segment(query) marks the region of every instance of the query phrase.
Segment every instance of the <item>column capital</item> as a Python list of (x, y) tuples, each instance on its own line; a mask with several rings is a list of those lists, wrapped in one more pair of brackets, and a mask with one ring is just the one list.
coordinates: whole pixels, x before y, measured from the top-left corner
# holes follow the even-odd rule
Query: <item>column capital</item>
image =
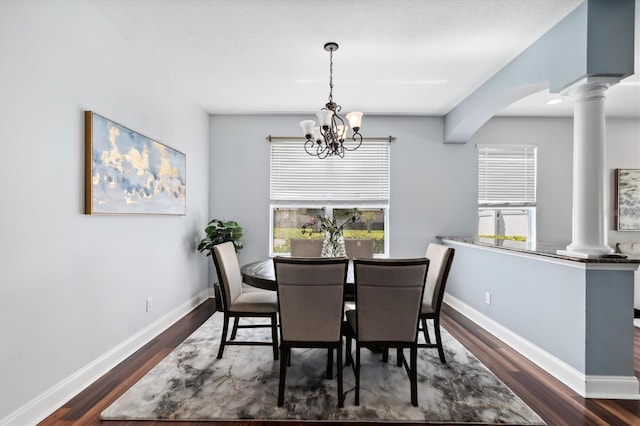
[(594, 92), (602, 92), (602, 93), (610, 87), (618, 83), (622, 78), (618, 76), (587, 76), (567, 86), (560, 91), (560, 94), (564, 96), (569, 96), (577, 98), (581, 98), (586, 94), (594, 95)]

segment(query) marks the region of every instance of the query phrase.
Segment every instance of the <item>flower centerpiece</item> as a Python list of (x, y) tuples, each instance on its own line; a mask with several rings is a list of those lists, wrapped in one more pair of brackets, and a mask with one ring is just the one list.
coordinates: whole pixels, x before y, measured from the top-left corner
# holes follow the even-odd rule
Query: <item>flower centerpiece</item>
[(318, 215), (309, 223), (302, 225), (302, 234), (312, 234), (315, 232), (323, 232), (324, 236), (321, 255), (323, 257), (342, 257), (346, 256), (346, 251), (344, 239), (344, 227), (348, 224), (353, 223), (359, 220), (362, 214), (360, 210), (354, 208), (350, 215), (338, 226), (337, 217), (329, 217)]

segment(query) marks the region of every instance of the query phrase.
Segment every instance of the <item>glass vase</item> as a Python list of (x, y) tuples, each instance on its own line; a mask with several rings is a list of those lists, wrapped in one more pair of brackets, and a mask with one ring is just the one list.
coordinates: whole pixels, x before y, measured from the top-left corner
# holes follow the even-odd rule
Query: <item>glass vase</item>
[(323, 241), (321, 256), (324, 257), (346, 257), (346, 251), (344, 237), (342, 230), (334, 232), (326, 231)]

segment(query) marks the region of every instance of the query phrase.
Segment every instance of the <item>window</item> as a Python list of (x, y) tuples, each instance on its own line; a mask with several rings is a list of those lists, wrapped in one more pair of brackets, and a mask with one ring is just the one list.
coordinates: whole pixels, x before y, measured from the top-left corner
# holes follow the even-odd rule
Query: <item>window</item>
[(528, 241), (535, 241), (536, 178), (536, 146), (528, 145), (478, 145), (478, 234), (482, 237), (509, 239)]
[[(290, 239), (302, 237), (302, 225), (312, 223), (316, 215), (323, 215), (337, 218), (339, 224), (355, 206), (363, 212), (360, 221), (345, 227), (345, 238), (374, 238), (376, 242), (375, 254), (386, 255), (388, 251), (388, 239), (387, 235), (390, 179), (390, 149), (388, 142), (365, 141), (357, 151), (347, 153), (344, 158), (332, 158), (320, 159), (308, 155), (300, 142), (274, 141), (271, 145), (270, 196), (271, 211), (270, 250), (272, 254), (285, 254), (290, 252)], [(322, 238), (322, 234), (317, 233), (312, 238)]]

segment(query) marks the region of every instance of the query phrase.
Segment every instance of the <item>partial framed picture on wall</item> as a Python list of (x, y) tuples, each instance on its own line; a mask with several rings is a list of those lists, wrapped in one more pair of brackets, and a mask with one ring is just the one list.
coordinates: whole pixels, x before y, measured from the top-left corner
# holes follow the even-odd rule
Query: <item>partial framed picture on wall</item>
[(186, 155), (91, 111), (85, 111), (86, 153), (85, 214), (151, 214), (186, 215)]
[(615, 169), (615, 190), (616, 212), (616, 230), (621, 231), (640, 231), (640, 169)]

